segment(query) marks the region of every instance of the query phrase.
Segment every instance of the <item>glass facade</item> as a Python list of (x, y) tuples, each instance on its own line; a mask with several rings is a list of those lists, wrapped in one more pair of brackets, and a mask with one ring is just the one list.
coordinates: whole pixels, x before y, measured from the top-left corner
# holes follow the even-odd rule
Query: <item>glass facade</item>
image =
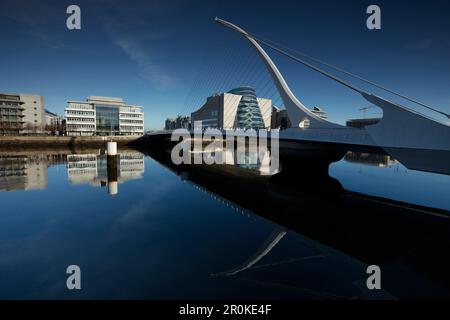
[(119, 106), (109, 105), (95, 105), (96, 113), (96, 127), (97, 135), (119, 135)]
[(261, 110), (258, 104), (256, 93), (254, 89), (250, 87), (241, 87), (230, 90), (229, 93), (242, 96), (237, 109), (236, 122), (236, 128), (249, 129), (264, 129), (265, 127), (263, 118), (261, 112)]

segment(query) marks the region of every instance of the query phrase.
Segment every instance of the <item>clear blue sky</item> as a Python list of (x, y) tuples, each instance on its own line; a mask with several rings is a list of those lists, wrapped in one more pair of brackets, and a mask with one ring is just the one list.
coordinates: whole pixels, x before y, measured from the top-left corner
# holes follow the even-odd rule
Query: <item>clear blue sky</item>
[[(246, 48), (242, 39), (212, 21), (215, 16), (229, 20), (254, 33), (367, 77), (394, 89), (434, 105), (445, 111), (450, 111), (450, 2), (445, 0), (411, 1), (266, 1), (262, 0), (194, 1), (136, 1), (103, 0), (51, 1), (0, 0), (0, 35), (2, 46), (0, 52), (0, 92), (21, 92), (43, 94), (47, 108), (62, 115), (67, 100), (84, 100), (88, 95), (122, 96), (129, 104), (144, 105), (146, 128), (151, 129), (163, 128), (165, 117), (190, 112), (197, 101), (191, 96), (206, 97), (220, 79), (218, 71), (228, 55), (239, 57), (238, 53)], [(321, 105), (327, 110), (331, 118), (341, 122), (351, 116), (362, 116), (358, 108), (368, 105), (353, 93), (270, 51), (298, 98), (308, 106)], [(374, 2), (382, 8), (382, 31), (369, 31), (366, 27), (366, 7)], [(79, 4), (82, 12), (82, 30), (70, 31), (66, 28), (66, 7), (71, 4)], [(205, 74), (217, 73), (209, 83), (198, 84)]]

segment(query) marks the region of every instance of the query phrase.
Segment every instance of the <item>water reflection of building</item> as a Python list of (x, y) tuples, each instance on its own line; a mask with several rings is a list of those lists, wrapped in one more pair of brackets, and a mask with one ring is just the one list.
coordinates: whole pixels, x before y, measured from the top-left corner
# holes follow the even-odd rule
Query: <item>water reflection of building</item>
[(377, 154), (363, 153), (353, 152), (349, 152), (345, 155), (344, 159), (345, 161), (354, 163), (358, 163), (375, 166), (382, 167), (387, 167), (395, 163), (395, 160), (393, 159), (388, 155)]
[(34, 156), (16, 155), (11, 156), (0, 156), (0, 190), (4, 191), (19, 190), (32, 190), (45, 189), (47, 185), (47, 160), (45, 156), (39, 155)]
[(141, 153), (129, 152), (116, 155), (118, 156), (108, 158), (106, 155), (88, 154), (75, 154), (67, 156), (67, 161), (68, 177), (71, 183), (76, 184), (81, 184), (88, 183), (94, 186), (98, 186), (103, 187), (108, 186), (110, 195), (118, 193), (118, 184), (126, 182), (130, 180), (141, 179), (144, 171), (144, 157)]
[(271, 163), (274, 159), (268, 147), (258, 147), (238, 146), (235, 148), (231, 148), (217, 147), (209, 150), (193, 151), (189, 151), (190, 155), (194, 157), (211, 157), (215, 159), (217, 163), (222, 163), (228, 165), (235, 165), (242, 168), (259, 171), (263, 175), (273, 175), (279, 172), (278, 166), (274, 168), (271, 167)]

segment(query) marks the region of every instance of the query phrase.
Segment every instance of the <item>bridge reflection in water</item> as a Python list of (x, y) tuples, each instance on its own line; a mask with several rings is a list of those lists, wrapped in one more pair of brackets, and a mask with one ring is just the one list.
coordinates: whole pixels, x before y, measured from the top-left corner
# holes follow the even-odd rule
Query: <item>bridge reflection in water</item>
[[(440, 210), (362, 194), (365, 189), (348, 184), (348, 180), (354, 181), (360, 171), (365, 171), (364, 177), (373, 180), (380, 176), (388, 195), (397, 187), (383, 172), (394, 172), (401, 177), (414, 176), (417, 172), (409, 171), (387, 155), (356, 153), (325, 153), (321, 150), (300, 154), (288, 149), (281, 149), (281, 171), (271, 176), (264, 176), (268, 171), (267, 165), (259, 162), (254, 150), (215, 150), (235, 159), (247, 160), (242, 165), (173, 165), (169, 149), (153, 148), (121, 151), (113, 165), (100, 150), (76, 151), (67, 150), (54, 155), (28, 152), (0, 155), (0, 190), (28, 190), (48, 188), (52, 193), (31, 192), (21, 198), (33, 199), (34, 195), (52, 202), (55, 190), (55, 174), (63, 163), (67, 167), (59, 173), (66, 175), (72, 185), (87, 184), (97, 187), (144, 178), (140, 182), (128, 184), (133, 188), (123, 187), (120, 198), (95, 197), (94, 201), (98, 208), (75, 207), (73, 214), (83, 224), (94, 225), (78, 214), (81, 209), (93, 213), (109, 208), (108, 217), (115, 218), (122, 213), (121, 209), (113, 210), (108, 206), (128, 202), (142, 191), (142, 197), (161, 200), (161, 194), (148, 191), (157, 189), (167, 174), (144, 177), (144, 153), (191, 185), (202, 194), (183, 189), (191, 201), (183, 200), (183, 194), (173, 194), (174, 198), (190, 208), (180, 207), (176, 216), (168, 215), (165, 202), (159, 218), (164, 227), (163, 232), (157, 238), (149, 233), (148, 225), (140, 229), (145, 243), (151, 239), (172, 241), (174, 248), (185, 251), (192, 233), (186, 233), (186, 238), (166, 237), (171, 232), (172, 224), (163, 218), (187, 217), (186, 223), (194, 216), (193, 225), (185, 224), (182, 228), (195, 230), (199, 237), (189, 245), (194, 258), (199, 246), (211, 255), (194, 261), (189, 254), (183, 255), (188, 267), (210, 280), (203, 282), (204, 287), (239, 281), (264, 286), (274, 295), (278, 288), (295, 295), (320, 298), (397, 298), (450, 297), (449, 261), (447, 251), (450, 242), (449, 201), (440, 201)], [(380, 265), (382, 272), (382, 292), (366, 290), (365, 282), (367, 265)], [(420, 173), (432, 177), (422, 183), (437, 186), (433, 190), (426, 193), (423, 198), (432, 198), (441, 189), (447, 190), (449, 176)], [(93, 190), (77, 187), (76, 198), (59, 196), (62, 206), (82, 198)], [(153, 226), (156, 214), (154, 206), (141, 205), (144, 214), (151, 213), (146, 221)], [(142, 259), (155, 256), (145, 244), (140, 250)], [(108, 247), (103, 251), (95, 252), (94, 256), (116, 257)], [(165, 257), (170, 266), (174, 259), (180, 259), (180, 251), (176, 251)], [(349, 179), (342, 179), (342, 168), (354, 170)], [(205, 201), (204, 212), (198, 215), (197, 201)], [(33, 216), (46, 218), (47, 212), (38, 208)], [(106, 241), (104, 234), (98, 233), (94, 242)], [(57, 237), (50, 237), (49, 243), (64, 243)], [(121, 228), (117, 235), (128, 237), (126, 230)], [(185, 286), (198, 286), (198, 278)], [(14, 198), (13, 194), (2, 193), (5, 199)], [(207, 234), (213, 229), (227, 234)], [(56, 225), (55, 234), (60, 234), (61, 225)], [(135, 243), (123, 243), (127, 250)], [(329, 165), (343, 156), (345, 160)], [(242, 216), (229, 218), (233, 212)], [(222, 229), (217, 229), (217, 224), (226, 224)], [(214, 200), (210, 204), (203, 194)], [(150, 159), (146, 159), (147, 164), (156, 164)], [(400, 185), (402, 190), (408, 190), (408, 186)], [(146, 173), (158, 172), (158, 167)], [(110, 185), (109, 192), (115, 194), (114, 189)], [(177, 270), (175, 276), (185, 276)], [(267, 227), (258, 229), (261, 222)], [(16, 205), (7, 207), (17, 211)], [(140, 276), (148, 277), (147, 270)], [(5, 219), (5, 228), (10, 227)], [(39, 241), (30, 241), (31, 246)], [(222, 243), (218, 239), (229, 239)], [(180, 191), (178, 187), (169, 190)]]
[[(450, 297), (449, 259), (443, 259), (442, 252), (435, 250), (436, 246), (447, 248), (450, 244), (450, 230), (449, 211), (436, 209), (361, 194), (345, 190), (339, 181), (329, 175), (329, 165), (343, 155), (320, 156), (314, 161), (309, 152), (307, 158), (303, 155), (283, 152), (281, 156), (281, 172), (272, 176), (262, 176), (258, 170), (248, 170), (249, 166), (209, 165), (173, 165), (169, 151), (157, 151), (153, 148), (139, 150), (171, 170), (182, 179), (189, 182), (218, 201), (250, 215), (255, 214), (269, 220), (279, 226), (255, 252), (238, 264), (226, 266), (221, 270), (212, 271), (212, 275), (245, 278), (251, 271), (272, 266), (339, 256), (359, 261), (362, 266), (379, 265), (383, 273), (383, 290), (368, 295), (386, 298), (424, 297)], [(292, 230), (316, 242), (321, 253), (266, 264), (259, 261), (267, 258)], [(345, 157), (348, 161), (366, 163), (380, 167), (393, 165), (397, 161), (386, 155), (348, 153)], [(360, 290), (362, 296), (368, 294), (365, 284), (365, 279), (355, 278), (352, 283)], [(412, 282), (419, 291), (410, 290), (407, 284)], [(289, 286), (293, 285), (290, 278)], [(281, 285), (272, 283), (267, 285)]]

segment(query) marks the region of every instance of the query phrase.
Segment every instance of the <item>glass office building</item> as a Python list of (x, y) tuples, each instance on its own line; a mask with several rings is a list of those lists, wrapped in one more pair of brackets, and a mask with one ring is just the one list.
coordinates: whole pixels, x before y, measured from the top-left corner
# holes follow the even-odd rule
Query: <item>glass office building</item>
[(215, 94), (207, 98), (206, 103), (199, 109), (191, 114), (191, 123), (198, 121), (202, 121), (202, 128), (208, 128), (231, 129), (270, 129), (271, 125), (271, 119), (272, 101), (268, 99), (257, 97), (254, 89), (247, 86), (243, 86), (231, 90), (225, 93)]
[(264, 129), (265, 127), (264, 120), (260, 108), (258, 104), (256, 93), (254, 89), (250, 87), (239, 87), (229, 91), (229, 93), (242, 96), (239, 103), (237, 110), (236, 117), (236, 127), (246, 129)]
[(120, 98), (94, 96), (90, 96), (86, 101), (69, 101), (65, 110), (66, 116), (66, 127), (67, 135), (72, 136), (90, 136), (94, 135), (109, 136), (115, 136), (120, 135), (125, 136), (144, 135), (144, 114), (141, 106), (128, 105)]

